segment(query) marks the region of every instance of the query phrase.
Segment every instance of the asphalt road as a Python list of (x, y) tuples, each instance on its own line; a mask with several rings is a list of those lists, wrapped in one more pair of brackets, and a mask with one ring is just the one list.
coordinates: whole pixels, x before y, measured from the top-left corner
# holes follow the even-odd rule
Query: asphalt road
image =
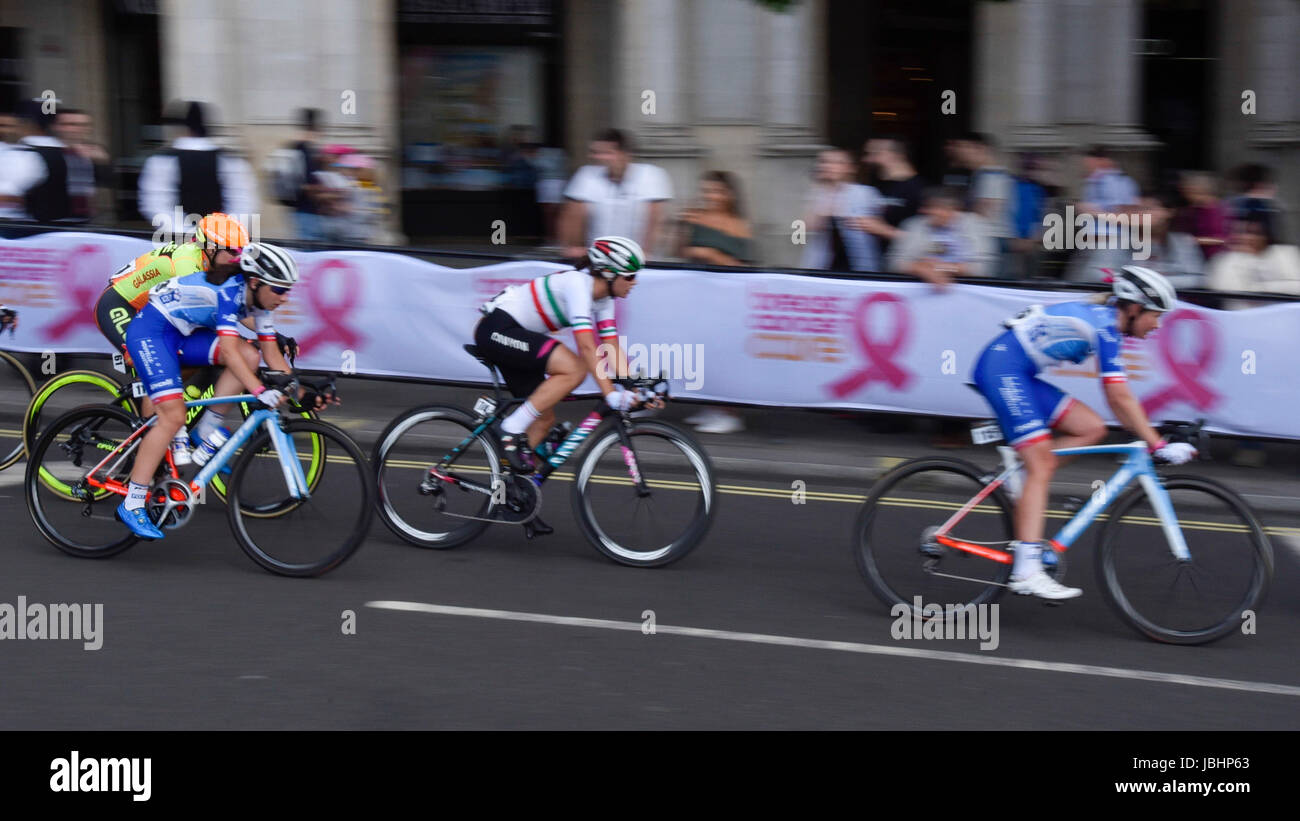
[[(376, 521), (362, 550), (335, 573), (313, 580), (280, 579), (257, 568), (234, 544), (220, 503), (205, 506), (186, 528), (102, 562), (62, 555), (35, 531), (23, 503), (20, 466), (0, 474), (0, 515), (5, 572), (0, 577), (0, 602), (83, 602), (103, 604), (102, 648), (90, 652), (77, 641), (0, 640), (5, 676), (0, 729), (754, 729), (1300, 729), (1299, 517), (1285, 503), (1269, 505), (1260, 518), (1276, 532), (1277, 577), (1253, 635), (1233, 635), (1206, 647), (1163, 647), (1136, 634), (1108, 609), (1093, 581), (1090, 537), (1071, 552), (1072, 579), (1086, 594), (1059, 608), (1012, 596), (1001, 600), (998, 648), (981, 652), (978, 640), (894, 640), (888, 610), (866, 589), (850, 553), (850, 533), (867, 481), (832, 469), (833, 461), (786, 435), (745, 438), (704, 437), (726, 485), (708, 540), (682, 562), (657, 570), (628, 569), (605, 560), (582, 538), (569, 510), (568, 483), (548, 484), (544, 515), (558, 533), (529, 543), (517, 527), (495, 526), (470, 546), (443, 552), (409, 548)], [(377, 432), (400, 407), (472, 393), (372, 384), (350, 390), (336, 416), (368, 450)], [(823, 444), (848, 458), (846, 472), (914, 454), (904, 439), (858, 433)], [(1295, 475), (1257, 473), (1237, 486), (1274, 502), (1295, 498)], [(807, 503), (795, 505), (789, 495), (794, 481), (805, 481)]]

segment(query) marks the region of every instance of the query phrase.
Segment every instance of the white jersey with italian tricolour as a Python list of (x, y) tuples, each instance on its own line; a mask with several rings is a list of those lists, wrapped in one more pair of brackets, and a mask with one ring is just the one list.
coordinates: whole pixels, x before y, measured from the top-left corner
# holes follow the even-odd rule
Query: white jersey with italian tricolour
[(483, 306), (485, 314), (497, 309), (505, 310), (524, 328), (541, 333), (550, 333), (570, 327), (576, 332), (595, 332), (602, 340), (617, 336), (613, 298), (592, 299), (592, 276), (584, 271), (568, 270), (547, 275), (523, 284), (508, 287)]

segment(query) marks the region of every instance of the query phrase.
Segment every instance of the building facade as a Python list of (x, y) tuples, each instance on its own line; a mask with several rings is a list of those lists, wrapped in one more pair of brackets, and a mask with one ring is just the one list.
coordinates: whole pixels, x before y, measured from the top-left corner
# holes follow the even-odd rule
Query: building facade
[[(511, 171), (511, 150), (529, 143), (565, 149), (569, 173), (585, 161), (587, 140), (602, 127), (618, 126), (634, 134), (638, 159), (665, 167), (675, 187), (674, 214), (692, 200), (700, 173), (717, 168), (737, 175), (765, 264), (794, 265), (802, 249), (791, 241), (819, 148), (834, 145), (856, 150), (870, 135), (903, 135), (923, 175), (934, 180), (943, 172), (943, 139), (969, 129), (990, 133), (1008, 154), (1024, 151), (1061, 155), (1067, 187), (1078, 183), (1078, 152), (1094, 142), (1111, 147), (1144, 186), (1164, 185), (1178, 167), (1225, 171), (1245, 161), (1265, 162), (1279, 174), (1280, 195), (1291, 214), (1300, 209), (1300, 52), (1300, 3), (1290, 0), (932, 0), (390, 0), (231, 0), (0, 0), (0, 93), (14, 98), (53, 90), (63, 101), (91, 112), (124, 175), (163, 141), (158, 119), (168, 99), (198, 99), (216, 107), (216, 138), (260, 167), (267, 154), (294, 136), (294, 112), (306, 105), (325, 111), (325, 141), (350, 144), (380, 159), (393, 201), (393, 233), (420, 241), (447, 238), (486, 243), (496, 213), (526, 224), (528, 182)], [(263, 191), (263, 232), (287, 236), (288, 215)]]

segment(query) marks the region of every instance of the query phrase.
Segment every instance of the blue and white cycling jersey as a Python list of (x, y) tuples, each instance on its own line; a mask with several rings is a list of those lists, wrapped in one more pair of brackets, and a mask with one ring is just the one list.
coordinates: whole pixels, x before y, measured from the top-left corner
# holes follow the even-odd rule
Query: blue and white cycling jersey
[(1105, 383), (1126, 382), (1125, 371), (1120, 357), (1122, 336), (1116, 324), (1117, 312), (1115, 306), (1075, 301), (1060, 303), (1045, 308), (1035, 305), (1006, 323), (1026, 354), (1039, 370), (1058, 362), (1080, 363), (1095, 353), (1098, 358), (1100, 375)]
[(237, 326), (244, 318), (253, 317), (259, 340), (269, 341), (276, 339), (271, 311), (254, 308), (245, 302), (246, 282), (242, 275), (231, 276), (224, 284), (216, 285), (208, 282), (203, 271), (162, 282), (150, 290), (149, 304), (186, 337), (201, 328), (214, 330), (220, 335), (239, 335)]

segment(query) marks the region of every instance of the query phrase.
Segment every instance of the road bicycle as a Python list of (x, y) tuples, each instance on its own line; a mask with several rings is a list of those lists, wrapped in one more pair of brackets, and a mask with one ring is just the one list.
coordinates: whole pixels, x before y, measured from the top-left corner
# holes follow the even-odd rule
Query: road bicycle
[[(315, 383), (300, 376), (263, 372), (262, 383), (294, 395), (300, 384), (309, 390), (291, 409), (268, 409), (251, 394), (187, 401), (187, 408), (247, 402), (254, 410), (195, 476), (183, 480), (168, 451), (150, 489), (146, 508), (159, 529), (174, 530), (186, 525), (204, 499), (205, 488), (229, 466), (227, 512), (230, 528), (243, 551), (264, 569), (286, 576), (317, 576), (337, 567), (358, 549), (373, 519), (375, 492), (373, 475), (362, 451), (348, 435), (334, 425), (296, 415), (322, 397), (329, 401), (337, 396), (333, 377)], [(78, 407), (49, 424), (36, 441), (27, 468), (24, 487), (28, 510), (42, 535), (61, 550), (77, 557), (102, 558), (119, 554), (139, 540), (115, 517), (120, 495), (124, 497), (139, 442), (158, 417), (143, 420), (113, 405)], [(43, 477), (48, 472), (66, 492), (57, 491)]]
[[(24, 411), (35, 390), (35, 383), (31, 373), (18, 358), (0, 349), (0, 470), (7, 468), (21, 459), (25, 452), (21, 432)], [(17, 326), (17, 312), (12, 309), (2, 309), (0, 313), (0, 337), (7, 330), (13, 337)]]
[[(464, 348), (490, 370), (494, 397), (481, 396), (472, 411), (441, 405), (414, 408), (398, 416), (379, 436), (372, 459), (377, 474), (379, 516), (397, 536), (418, 547), (445, 549), (468, 543), (493, 523), (521, 524), (529, 538), (539, 533), (537, 515), (542, 506), (541, 486), (590, 439), (575, 461), (571, 507), (584, 535), (603, 555), (620, 564), (644, 567), (662, 566), (683, 558), (705, 537), (718, 503), (712, 462), (693, 437), (670, 424), (616, 411), (603, 401), (574, 429), (554, 429), (539, 469), (531, 475), (516, 475), (506, 460), (497, 439), (497, 423), (525, 400), (503, 396), (495, 366), (480, 357), (473, 344)], [(623, 381), (644, 401), (669, 397), (666, 380), (641, 378)]]
[[(112, 404), (131, 414), (140, 414), (139, 400), (145, 396), (145, 387), (121, 352), (113, 354), (113, 369), (130, 377), (126, 382), (99, 370), (81, 369), (60, 372), (34, 391), (21, 423), (24, 451), (30, 452), (37, 436), (48, 422), (73, 408), (88, 404)], [(213, 397), (216, 381), (224, 368), (218, 364), (195, 368), (183, 368), (184, 394), (187, 399), (206, 399)], [(298, 346), (292, 338), (277, 334), (281, 349), (290, 365), (294, 364)], [(187, 408), (186, 426), (192, 430), (206, 409), (206, 405)], [(219, 475), (213, 479), (212, 489), (220, 499), (225, 499), (226, 489), (223, 477)], [(237, 406), (241, 419), (247, 417), (252, 407), (247, 402)], [(313, 412), (304, 410), (300, 414), (305, 418), (314, 418)], [(43, 478), (50, 484), (55, 480), (47, 474)]]
[[(1241, 628), (1246, 613), (1260, 607), (1274, 572), (1273, 552), (1267, 535), (1244, 500), (1229, 488), (1200, 475), (1161, 475), (1143, 442), (1058, 449), (1056, 455), (1115, 455), (1122, 464), (1106, 483), (1095, 483), (1092, 496), (1073, 513), (1049, 511), (1049, 516), (1070, 519), (1043, 547), (1043, 568), (1060, 581), (1066, 573), (1065, 553), (1094, 521), (1103, 521), (1096, 552), (1096, 580), (1106, 600), (1125, 622), (1152, 640), (1176, 644), (1204, 644)], [(1013, 565), (1013, 505), (1003, 486), (1020, 464), (1009, 457), (1000, 472), (991, 473), (961, 459), (925, 457), (900, 464), (875, 482), (855, 525), (854, 551), (859, 569), (873, 592), (888, 606), (905, 605), (923, 619), (935, 615), (931, 604), (978, 605), (993, 601), (1004, 592)], [(1202, 421), (1195, 424), (1168, 423), (1162, 431), (1168, 441), (1196, 441), (1203, 459), (1209, 454)], [(982, 427), (979, 442), (996, 439), (996, 424)]]

